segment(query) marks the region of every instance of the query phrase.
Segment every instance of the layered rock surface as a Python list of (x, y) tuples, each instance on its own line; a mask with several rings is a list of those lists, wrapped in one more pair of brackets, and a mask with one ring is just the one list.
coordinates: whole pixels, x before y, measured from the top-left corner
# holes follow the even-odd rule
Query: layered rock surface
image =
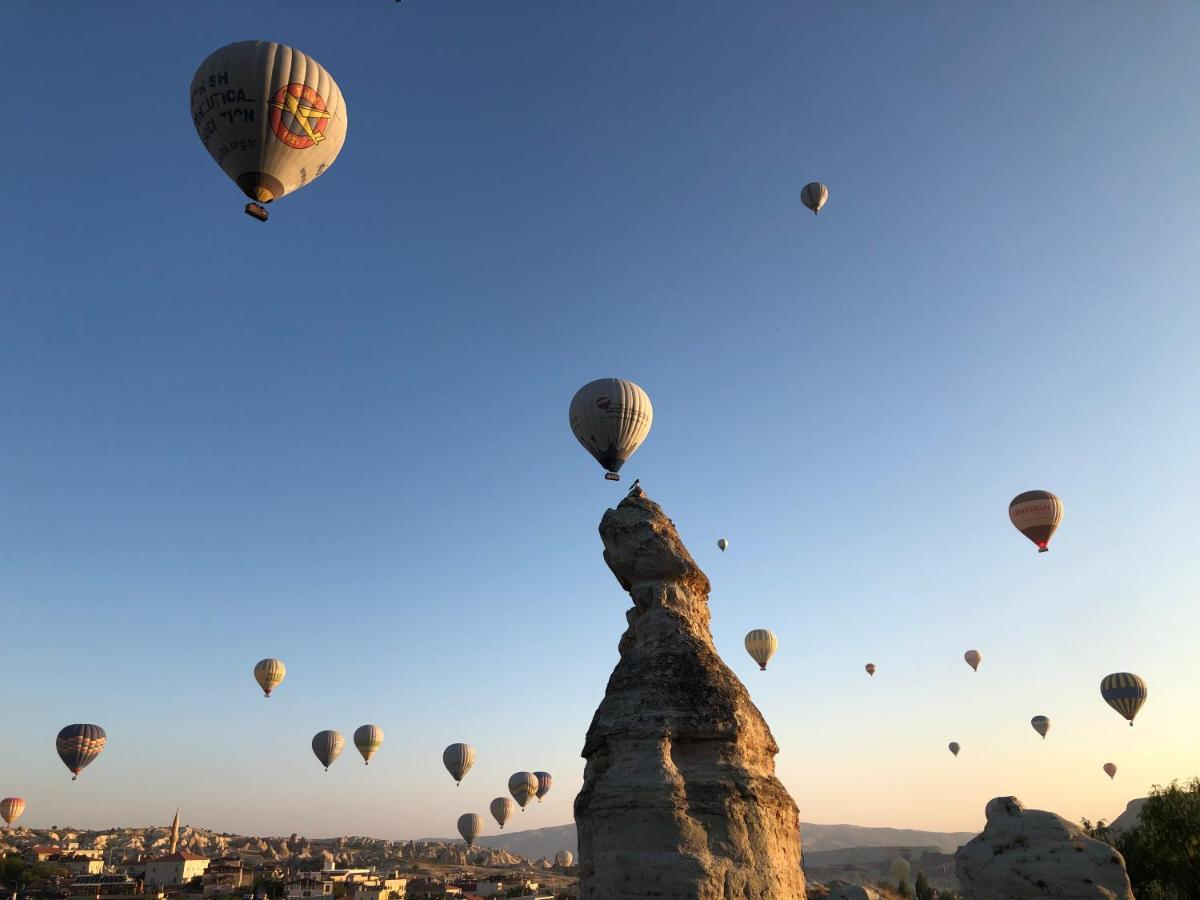
[(745, 688), (718, 656), (709, 630), (708, 579), (693, 560), (661, 508), (635, 487), (616, 509), (607, 510), (600, 525), (605, 561), (633, 601), (619, 645), (620, 658), (587, 734), (583, 753), (586, 763), (584, 785), (575, 803), (579, 856), (580, 895), (583, 900), (732, 900), (803, 900), (805, 893), (797, 807), (773, 772), (777, 743)]
[(1025, 809), (1016, 797), (999, 797), (990, 801), (985, 809), (987, 822), (983, 832), (958, 850), (954, 858), (964, 900), (1043, 900), (1048, 897), (1069, 900), (1134, 900), (1122, 856), (1112, 847), (1087, 836), (1080, 827), (1051, 812)]

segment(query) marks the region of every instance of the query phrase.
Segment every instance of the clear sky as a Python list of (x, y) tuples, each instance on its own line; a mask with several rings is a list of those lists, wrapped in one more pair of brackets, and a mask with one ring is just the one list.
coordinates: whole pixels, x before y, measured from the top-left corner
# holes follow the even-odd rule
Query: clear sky
[[(3, 606), (1, 794), (27, 798), (26, 825), (166, 824), (178, 803), (188, 823), (243, 833), (451, 835), (460, 812), (485, 810), (514, 770), (549, 769), (556, 787), (517, 827), (568, 823), (582, 775), (582, 738), (613, 666), (628, 601), (603, 563), (596, 524), (635, 476), (663, 504), (710, 578), (717, 649), (747, 684), (781, 744), (777, 771), (809, 821), (969, 830), (981, 826), (985, 801), (1003, 793), (1068, 816), (1111, 817), (1152, 785), (1197, 774), (1200, 738), (1194, 659), (1200, 634), (1197, 465), (1200, 8), (1193, 3), (837, 3), (591, 0), (171, 4), (18, 2), (6, 8), (4, 285), (0, 293), (0, 602)], [(342, 86), (351, 120), (345, 150), (323, 179), (275, 205), (266, 226), (242, 215), (243, 198), (200, 146), (187, 111), (192, 71), (218, 45), (254, 37), (286, 42), (317, 56)], [(631, 378), (648, 390), (657, 414), (649, 439), (614, 486), (569, 434), (566, 408), (577, 386), (603, 375)], [(1055, 490), (1067, 510), (1052, 553), (1040, 555), (1007, 522), (1008, 499), (1030, 487)], [(308, 749), (313, 732), (379, 723), (387, 742), (368, 769), (351, 748), (326, 775)], [(53, 751), (56, 730), (73, 721), (103, 724), (109, 747), (74, 785)], [(1151, 696), (1132, 730), (1098, 696), (1101, 677), (1126, 669), (1147, 678)], [(461, 739), (477, 746), (477, 766), (457, 790), (439, 762), (442, 746)], [(284, 658), (289, 677), (269, 702), (256, 690), (250, 668), (264, 655)], [(761, 674), (740, 643), (752, 627), (773, 628), (782, 646)], [(829, 206), (815, 219), (797, 197), (809, 179), (829, 184)], [(1027, 724), (1035, 713), (1054, 722), (1044, 743)], [(977, 675), (960, 658), (972, 646), (985, 656)]]

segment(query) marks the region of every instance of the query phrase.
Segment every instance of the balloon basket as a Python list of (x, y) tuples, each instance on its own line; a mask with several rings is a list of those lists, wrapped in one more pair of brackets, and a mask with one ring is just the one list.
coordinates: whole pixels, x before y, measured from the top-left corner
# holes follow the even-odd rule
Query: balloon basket
[(256, 203), (251, 202), (247, 204), (244, 211), (248, 215), (260, 221), (267, 221), (269, 215), (266, 208)]
[(611, 472), (607, 472), (604, 476), (606, 480), (613, 481), (619, 481), (620, 479), (619, 474)]

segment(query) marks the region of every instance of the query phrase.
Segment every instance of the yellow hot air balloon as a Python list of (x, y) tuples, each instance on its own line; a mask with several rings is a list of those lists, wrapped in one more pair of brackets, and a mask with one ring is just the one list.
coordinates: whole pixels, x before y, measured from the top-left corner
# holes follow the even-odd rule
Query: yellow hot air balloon
[(802, 203), (816, 215), (827, 202), (829, 194), (828, 188), (823, 184), (819, 182), (811, 182), (804, 186), (801, 195)]
[(372, 757), (382, 745), (384, 738), (383, 730), (377, 725), (368, 724), (358, 727), (353, 736), (355, 745), (364, 759), (364, 764), (368, 764)]
[(1039, 552), (1049, 551), (1048, 543), (1061, 522), (1063, 514), (1063, 505), (1061, 500), (1051, 492), (1043, 490), (1025, 491), (1018, 495), (1010, 502), (1009, 511), (1010, 520), (1015, 527), (1038, 547)]
[(1112, 779), (1114, 779), (1117, 772), (1117, 766), (1110, 762), (1106, 762), (1103, 767), (1103, 771)]
[(489, 807), (491, 813), (502, 829), (510, 817), (515, 806), (513, 800), (503, 797), (497, 797), (492, 800)]
[(569, 850), (560, 850), (555, 857), (555, 864), (559, 867), (564, 868), (568, 868), (574, 863), (574, 856)]
[(482, 818), (476, 814), (471, 813), (460, 816), (457, 822), (457, 827), (460, 834), (468, 846), (472, 846), (482, 827)]
[(973, 670), (977, 671), (982, 660), (982, 656), (979, 651), (971, 649), (964, 653), (964, 658), (967, 664), (971, 666)]
[(776, 637), (771, 631), (764, 629), (754, 629), (747, 634), (744, 641), (747, 652), (760, 666), (760, 670), (765, 670), (769, 661), (776, 651), (778, 646), (778, 641)]
[(24, 811), (26, 805), (24, 799), (17, 797), (8, 797), (0, 800), (0, 815), (8, 825), (11, 825), (15, 820), (21, 816)]
[(280, 659), (268, 658), (259, 661), (254, 668), (254, 677), (257, 682), (264, 692), (264, 697), (270, 698), (271, 692), (284, 680), (286, 674), (286, 667)]
[(510, 778), (508, 784), (510, 792), (522, 810), (537, 793), (539, 786), (538, 778), (531, 772), (516, 772)]
[(873, 676), (877, 669), (874, 663), (869, 663), (865, 665), (865, 669), (869, 676), (873, 677)]
[(260, 204), (269, 203), (317, 179), (334, 163), (345, 141), (348, 123), (346, 106), (340, 90), (328, 72), (313, 57), (285, 45), (268, 41), (242, 41), (217, 49), (198, 68), (189, 87), (192, 121), (203, 144), (221, 168), (253, 202), (246, 206), (246, 213), (265, 221), (268, 213)]
[(1035, 731), (1041, 735), (1044, 740), (1051, 726), (1050, 720), (1046, 716), (1038, 715), (1031, 718), (1031, 725)]
[(630, 381), (613, 378), (605, 378), (590, 382), (578, 390), (571, 401), (569, 412), (570, 427), (580, 444), (593, 455), (606, 471), (605, 479), (619, 481), (619, 470), (646, 438), (652, 425), (653, 410), (649, 397), (642, 388)]
[(458, 785), (473, 765), (475, 758), (475, 751), (470, 745), (463, 743), (454, 743), (445, 748), (443, 755), (443, 763)]
[(956, 757), (959, 753), (961, 748), (958, 742), (949, 742), (948, 748), (952, 754)]

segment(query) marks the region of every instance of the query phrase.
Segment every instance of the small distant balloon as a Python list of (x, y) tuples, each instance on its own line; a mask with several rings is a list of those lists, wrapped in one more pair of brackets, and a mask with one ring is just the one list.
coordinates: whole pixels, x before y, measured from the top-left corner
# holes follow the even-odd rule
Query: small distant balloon
[(949, 742), (948, 748), (952, 754), (956, 757), (959, 753), (961, 749), (959, 743), (955, 742)]
[(802, 188), (801, 197), (802, 203), (816, 215), (823, 207), (828, 199), (829, 193), (828, 189), (823, 183), (814, 181), (809, 183)]
[(723, 552), (727, 550), (728, 542), (726, 538), (718, 539), (717, 544), (718, 548)]
[(571, 866), (574, 860), (574, 856), (570, 851), (562, 850), (557, 853), (555, 857), (555, 864), (562, 868), (567, 868)]
[(378, 725), (366, 724), (356, 729), (353, 738), (356, 747), (364, 759), (364, 765), (368, 764), (372, 757), (383, 744), (384, 736), (383, 730)]
[(514, 803), (511, 799), (503, 797), (497, 797), (492, 800), (489, 807), (491, 813), (498, 823), (501, 830), (510, 817), (515, 807)]
[(653, 419), (653, 410), (649, 397), (641, 387), (630, 381), (614, 378), (605, 378), (590, 382), (578, 390), (570, 403), (569, 414), (570, 427), (578, 441), (600, 464), (606, 471), (605, 479), (616, 481), (620, 479), (618, 472), (649, 434)]
[(9, 826), (21, 816), (24, 811), (26, 805), (24, 799), (17, 797), (8, 797), (0, 800), (0, 815)]
[(549, 791), (553, 783), (553, 779), (550, 773), (542, 771), (533, 772), (538, 781), (538, 787), (536, 792), (536, 796), (539, 802)]
[(1049, 541), (1059, 526), (1063, 515), (1063, 505), (1061, 500), (1051, 492), (1043, 490), (1025, 491), (1018, 495), (1010, 502), (1009, 511), (1010, 520), (1016, 528), (1037, 546), (1039, 552), (1047, 552)]
[(982, 660), (982, 656), (980, 652), (972, 649), (965, 652), (964, 654), (964, 658), (968, 665), (970, 665), (973, 670), (977, 671)]
[(454, 743), (445, 748), (442, 759), (444, 765), (457, 783), (459, 785), (472, 766), (475, 760), (475, 751), (470, 745), (463, 743)]
[(1045, 716), (1039, 715), (1031, 718), (1031, 726), (1044, 740), (1051, 726), (1050, 720)]
[(510, 793), (523, 810), (530, 800), (535, 797), (539, 788), (538, 778), (531, 772), (516, 772), (510, 778), (508, 784)]
[(1135, 718), (1146, 699), (1148, 694), (1147, 686), (1144, 680), (1134, 673), (1112, 673), (1103, 679), (1101, 685), (1101, 693), (1103, 698), (1111, 707), (1128, 720), (1131, 727)]
[(327, 772), (330, 766), (337, 759), (345, 745), (344, 737), (338, 732), (334, 730), (324, 730), (314, 735), (312, 742), (312, 750)]
[(877, 669), (875, 663), (869, 663), (865, 665), (865, 670), (869, 676), (873, 677)]
[(771, 631), (764, 629), (754, 629), (747, 634), (744, 641), (747, 652), (760, 666), (760, 670), (765, 671), (769, 661), (776, 651), (778, 646), (778, 641), (776, 637)]
[(1103, 767), (1103, 771), (1112, 779), (1114, 779), (1117, 772), (1117, 766), (1110, 762), (1106, 762)]
[(72, 724), (61, 729), (56, 738), (56, 749), (61, 760), (73, 774), (72, 780), (76, 780), (81, 771), (99, 756), (106, 743), (106, 733), (100, 726), (91, 724)]
[(284, 679), (286, 675), (286, 668), (281, 659), (267, 658), (258, 662), (255, 666), (253, 672), (255, 679), (264, 692), (264, 696), (269, 698), (272, 692)]
[(457, 824), (458, 831), (468, 846), (472, 846), (482, 827), (482, 821), (481, 817), (473, 813), (461, 815), (458, 819)]

